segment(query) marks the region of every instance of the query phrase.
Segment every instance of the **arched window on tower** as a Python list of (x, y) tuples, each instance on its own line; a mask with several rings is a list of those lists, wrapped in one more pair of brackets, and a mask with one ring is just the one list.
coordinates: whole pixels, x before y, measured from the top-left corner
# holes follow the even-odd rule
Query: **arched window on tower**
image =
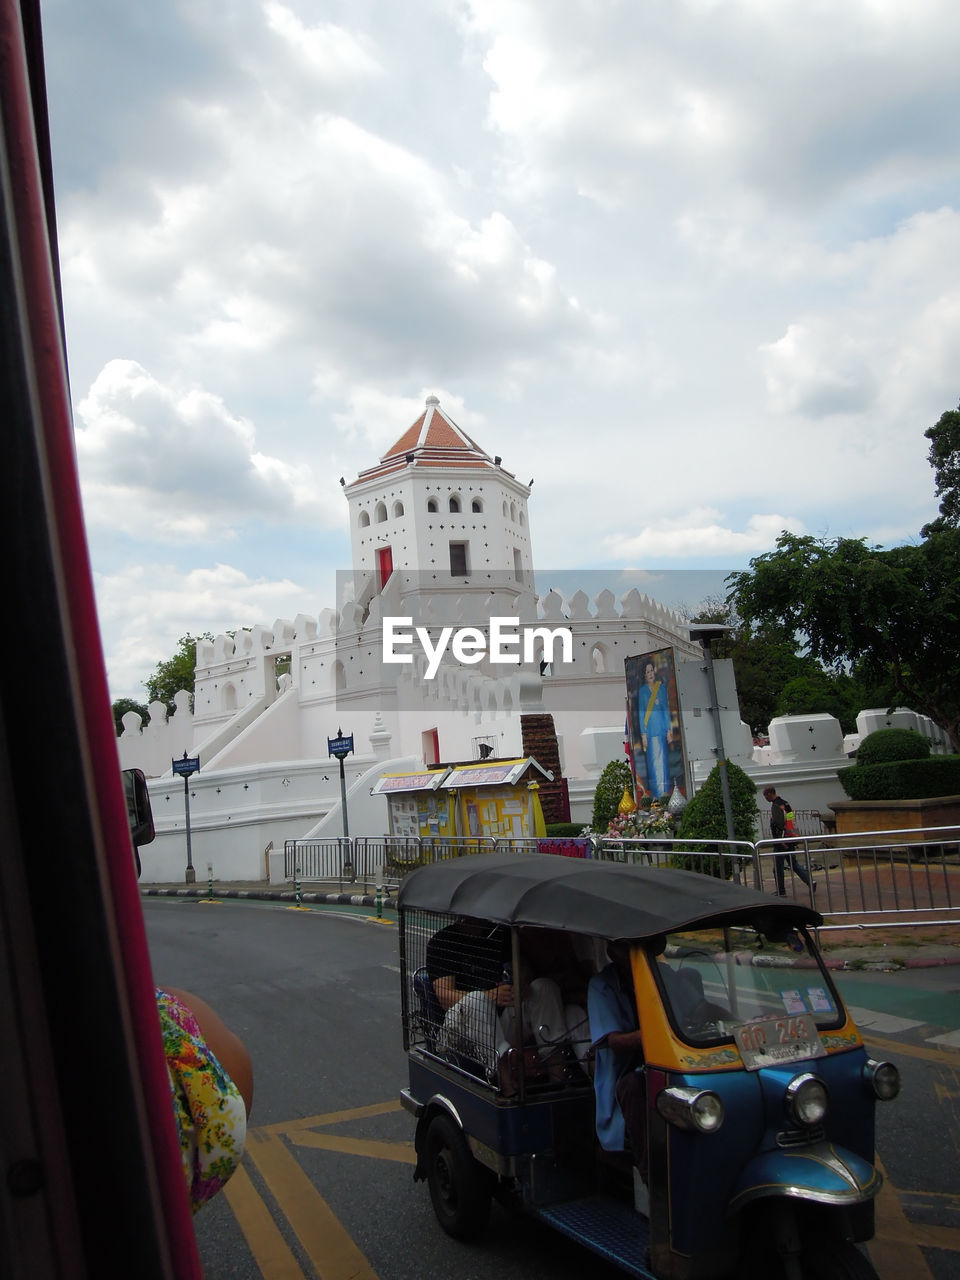
[(393, 518), (399, 518), (404, 516), (404, 507), (402, 501), (398, 501), (394, 503), (393, 512)]
[(483, 509), (483, 504), (481, 500), (477, 498), (474, 498), (471, 503), (471, 511), (474, 513), (482, 513)]
[(438, 513), (438, 503), (436, 498), (432, 497), (427, 500), (427, 509), (428, 513)]
[(598, 643), (594, 645), (591, 651), (591, 665), (593, 672), (598, 673), (607, 673), (607, 654), (604, 646)]
[(346, 681), (346, 675), (344, 666), (342, 662), (338, 661), (334, 665), (334, 678), (335, 688), (337, 692), (341, 692), (345, 691), (347, 686)]
[(364, 528), (368, 527), (370, 524), (370, 515), (365, 509), (359, 513), (358, 522), (359, 527)]
[(376, 504), (375, 513), (375, 518), (377, 523), (382, 523), (387, 521), (387, 509), (385, 504), (381, 501)]
[(456, 495), (451, 495), (449, 502), (449, 511), (452, 513), (459, 513), (461, 510), (460, 498)]
[(236, 711), (238, 704), (237, 691), (235, 685), (229, 681), (223, 685), (221, 696), (224, 711)]

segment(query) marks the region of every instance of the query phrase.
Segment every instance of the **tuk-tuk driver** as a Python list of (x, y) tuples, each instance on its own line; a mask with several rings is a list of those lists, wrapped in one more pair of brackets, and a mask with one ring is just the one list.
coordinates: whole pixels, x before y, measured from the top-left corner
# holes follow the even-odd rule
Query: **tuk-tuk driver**
[(607, 950), (611, 962), (589, 981), (588, 1006), (591, 1038), (595, 1053), (594, 1081), (596, 1104), (596, 1130), (601, 1146), (608, 1151), (629, 1151), (641, 1178), (646, 1182), (648, 1169), (647, 1151), (646, 1096), (644, 1074), (638, 1070), (644, 1063), (642, 1037), (638, 1022), (630, 958), (630, 942), (618, 941), (609, 942)]

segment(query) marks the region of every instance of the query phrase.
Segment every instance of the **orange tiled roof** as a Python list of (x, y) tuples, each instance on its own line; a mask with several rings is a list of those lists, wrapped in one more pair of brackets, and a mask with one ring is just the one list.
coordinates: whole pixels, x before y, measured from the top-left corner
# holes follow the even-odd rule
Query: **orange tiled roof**
[(440, 408), (438, 399), (433, 395), (427, 398), (425, 412), (401, 436), (381, 458), (379, 463), (360, 472), (358, 479), (366, 481), (377, 476), (390, 474), (406, 466), (496, 468), (494, 460), (479, 446)]

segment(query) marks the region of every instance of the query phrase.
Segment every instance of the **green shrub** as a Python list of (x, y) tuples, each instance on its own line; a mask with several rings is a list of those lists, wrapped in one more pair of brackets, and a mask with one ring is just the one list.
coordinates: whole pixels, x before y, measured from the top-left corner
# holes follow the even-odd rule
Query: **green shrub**
[[(678, 838), (728, 839), (723, 802), (719, 765), (715, 765), (703, 785), (691, 799), (684, 810), (677, 834)], [(735, 839), (752, 842), (755, 837), (757, 818), (756, 787), (743, 769), (728, 761), (726, 767), (730, 792)]]
[[(728, 836), (719, 765), (711, 770), (706, 781), (689, 802), (684, 810), (677, 832), (677, 839), (705, 841), (726, 840)], [(757, 815), (756, 791), (754, 784), (744, 770), (728, 761), (726, 767), (729, 786), (735, 839), (750, 842), (755, 838)], [(702, 859), (693, 869), (719, 876), (719, 858)], [(678, 845), (677, 852), (704, 852), (704, 845), (689, 845), (686, 850)], [(689, 859), (678, 860), (675, 865), (690, 866)], [(728, 872), (732, 870), (728, 863)]]
[(583, 829), (584, 823), (560, 822), (546, 824), (546, 836), (554, 838), (561, 837), (565, 838), (572, 837), (578, 837)]
[(859, 764), (839, 770), (838, 777), (845, 794), (853, 800), (884, 800), (919, 799), (960, 794), (960, 755), (930, 757), (926, 759), (910, 759), (874, 764)]
[(930, 757), (930, 744), (918, 731), (898, 728), (876, 730), (864, 738), (859, 747), (856, 754), (857, 765), (873, 765), (905, 760), (924, 759)]
[(629, 764), (626, 759), (610, 761), (602, 771), (595, 793), (591, 827), (594, 832), (600, 834), (606, 833), (610, 823), (617, 815), (619, 805), (624, 793), (625, 788), (629, 787), (632, 795), (632, 776)]

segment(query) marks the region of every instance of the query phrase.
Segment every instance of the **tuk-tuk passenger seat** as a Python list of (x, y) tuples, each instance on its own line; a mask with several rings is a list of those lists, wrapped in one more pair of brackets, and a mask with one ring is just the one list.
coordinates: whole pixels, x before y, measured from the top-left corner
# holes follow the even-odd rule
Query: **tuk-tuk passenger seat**
[(412, 982), (413, 990), (418, 1002), (418, 1007), (412, 1019), (415, 1029), (419, 1031), (428, 1050), (435, 1053), (438, 1034), (443, 1022), (444, 1012), (435, 991), (426, 967), (419, 967), (414, 974)]

